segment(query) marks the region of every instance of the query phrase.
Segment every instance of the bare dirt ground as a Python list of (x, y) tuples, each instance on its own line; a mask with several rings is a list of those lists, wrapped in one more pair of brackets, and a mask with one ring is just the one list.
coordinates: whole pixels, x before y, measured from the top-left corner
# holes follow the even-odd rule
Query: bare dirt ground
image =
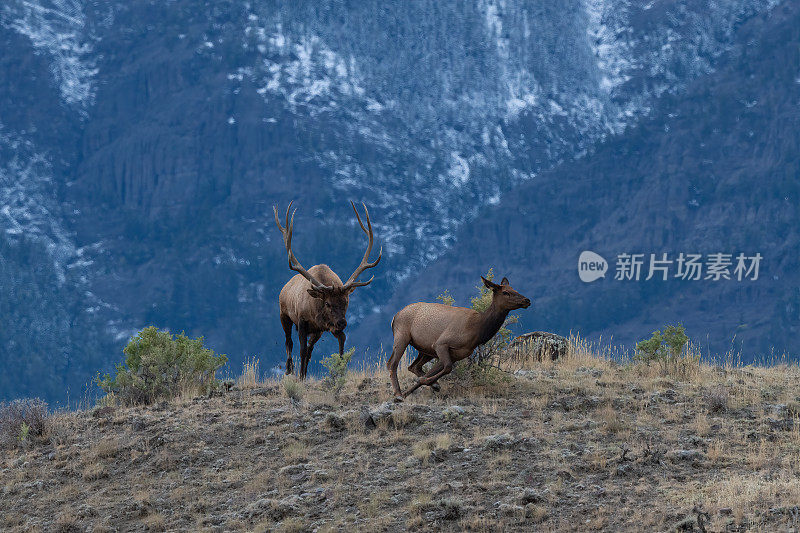
[[(515, 373), (496, 372), (475, 381), (467, 375), (446, 377), (438, 394), (424, 387), (401, 404), (392, 404), (388, 376), (381, 368), (352, 373), (338, 396), (313, 379), (301, 387), (244, 375), (230, 392), (209, 398), (182, 398), (148, 407), (95, 409), (54, 415), (46, 436), (17, 449), (0, 451), (0, 529), (10, 531), (589, 531), (796, 531), (800, 524), (800, 371), (797, 366), (751, 367), (715, 367), (703, 365), (679, 379), (643, 365), (619, 365), (584, 351), (554, 363), (531, 363)], [(412, 376), (402, 372), (407, 386)]]

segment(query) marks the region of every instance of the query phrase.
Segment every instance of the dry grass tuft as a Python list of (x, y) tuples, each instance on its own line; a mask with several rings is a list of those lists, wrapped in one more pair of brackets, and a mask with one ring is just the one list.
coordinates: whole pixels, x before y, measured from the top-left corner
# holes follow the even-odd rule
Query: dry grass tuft
[(54, 531), (57, 533), (75, 533), (82, 532), (83, 530), (77, 517), (71, 512), (69, 511), (62, 514), (57, 518)]
[(703, 437), (707, 436), (710, 432), (711, 426), (705, 413), (698, 413), (695, 417), (693, 425), (695, 434), (699, 436)]
[(82, 474), (82, 478), (87, 481), (96, 481), (101, 480), (107, 478), (109, 474), (108, 470), (104, 464), (98, 463), (92, 463), (84, 468)]
[(90, 456), (93, 456), (97, 460), (103, 460), (116, 457), (124, 448), (122, 441), (116, 437), (110, 437), (112, 438), (107, 438), (100, 441), (93, 446), (90, 452)]
[(243, 370), (241, 375), (237, 378), (236, 383), (239, 388), (244, 389), (253, 389), (262, 385), (261, 376), (259, 368), (259, 359), (254, 357), (246, 359), (243, 365)]
[(606, 404), (598, 409), (597, 414), (602, 427), (605, 432), (611, 434), (618, 434), (626, 430), (628, 427), (622, 416), (615, 410), (611, 404)]
[(703, 392), (703, 396), (708, 412), (714, 414), (723, 412), (728, 409), (729, 399), (729, 393), (727, 388), (720, 386), (716, 386)]
[(291, 441), (283, 447), (283, 454), (286, 460), (290, 463), (298, 463), (307, 461), (309, 457), (309, 449), (307, 445), (299, 441)]
[(302, 400), (305, 390), (305, 386), (293, 376), (287, 375), (282, 380), (284, 391), (287, 397), (294, 401), (298, 401)]

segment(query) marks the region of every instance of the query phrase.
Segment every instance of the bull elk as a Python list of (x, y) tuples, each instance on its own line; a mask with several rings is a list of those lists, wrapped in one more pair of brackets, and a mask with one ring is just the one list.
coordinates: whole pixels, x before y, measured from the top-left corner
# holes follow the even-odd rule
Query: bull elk
[[(387, 363), (396, 401), (400, 401), (424, 384), (437, 389), (436, 380), (451, 372), (454, 363), (470, 356), (475, 348), (489, 341), (500, 329), (510, 311), (531, 306), (531, 301), (513, 289), (505, 277), (499, 285), (481, 277), (485, 286), (492, 290), (492, 303), (483, 313), (471, 309), (435, 303), (416, 303), (406, 306), (395, 315), (391, 323), (394, 337), (392, 354)], [(418, 382), (403, 394), (400, 389), (397, 374), (398, 365), (409, 343), (420, 353), (407, 369), (419, 377)], [(426, 374), (422, 369), (423, 365), (436, 357), (439, 361)]]
[(285, 344), (287, 356), (286, 375), (291, 374), (294, 368), (292, 357), (292, 326), (297, 327), (301, 360), (299, 375), (302, 380), (306, 377), (308, 363), (314, 346), (324, 332), (330, 331), (339, 342), (339, 355), (343, 354), (346, 336), (344, 330), (347, 324), (346, 317), (350, 294), (358, 287), (369, 285), (375, 276), (364, 282), (356, 281), (359, 275), (364, 271), (378, 265), (382, 255), (382, 247), (375, 262), (369, 262), (373, 241), (373, 230), (368, 209), (363, 203), (366, 219), (366, 228), (355, 206), (351, 200), (351, 204), (361, 229), (369, 236), (366, 251), (359, 265), (344, 285), (339, 277), (325, 264), (314, 265), (306, 271), (296, 258), (291, 248), (295, 210), (289, 218), (292, 202), (288, 206), (285, 219), (285, 227), (281, 225), (276, 207), (273, 207), (276, 222), (283, 236), (290, 269), (297, 272), (283, 287), (279, 296), (280, 320), (285, 333)]

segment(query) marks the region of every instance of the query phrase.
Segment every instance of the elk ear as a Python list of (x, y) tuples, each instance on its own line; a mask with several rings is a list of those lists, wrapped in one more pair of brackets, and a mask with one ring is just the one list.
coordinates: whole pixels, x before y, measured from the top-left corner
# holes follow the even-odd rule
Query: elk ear
[(495, 290), (499, 290), (500, 286), (487, 279), (482, 276), (481, 277), (481, 278), (485, 286), (490, 289), (494, 291)]
[(510, 283), (507, 277), (503, 277), (503, 278), (501, 281), (501, 285), (508, 286), (510, 286)]
[(315, 298), (322, 299), (324, 298), (323, 292), (316, 289), (312, 288), (311, 289), (307, 289), (307, 291), (311, 296)]

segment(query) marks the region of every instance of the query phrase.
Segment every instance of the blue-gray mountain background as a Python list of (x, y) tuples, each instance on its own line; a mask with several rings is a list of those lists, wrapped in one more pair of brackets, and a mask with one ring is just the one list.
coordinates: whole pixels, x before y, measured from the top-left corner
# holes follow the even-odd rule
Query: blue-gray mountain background
[[(683, 322), (689, 335), (709, 354), (740, 351), (744, 361), (784, 354), (796, 358), (800, 316), (800, 4), (789, 0), (651, 1), (602, 0), (353, 2), (333, 0), (268, 2), (199, 1), (8, 0), (0, 8), (0, 399), (35, 395), (57, 402), (79, 398), (94, 375), (122, 361), (121, 349), (133, 333), (150, 324), (205, 337), (208, 346), (229, 356), (234, 374), (246, 357), (259, 356), (263, 369), (283, 362), (283, 335), (277, 315), (277, 293), (290, 274), (271, 208), (296, 200), (295, 251), (305, 266), (325, 261), (345, 279), (356, 266), (365, 245), (348, 200), (367, 202), (385, 255), (372, 285), (353, 293), (347, 344), (357, 346), (362, 358), (376, 358), (391, 342), (389, 319), (403, 304), (434, 298), (447, 287), (462, 305), (489, 266), (535, 302), (521, 314), (517, 332), (538, 329), (631, 345), (665, 323)], [(757, 281), (613, 281), (613, 276), (585, 285), (577, 277), (577, 257), (590, 249), (613, 261), (617, 253), (760, 253), (764, 257)], [(334, 342), (318, 343), (317, 356), (333, 352)]]

